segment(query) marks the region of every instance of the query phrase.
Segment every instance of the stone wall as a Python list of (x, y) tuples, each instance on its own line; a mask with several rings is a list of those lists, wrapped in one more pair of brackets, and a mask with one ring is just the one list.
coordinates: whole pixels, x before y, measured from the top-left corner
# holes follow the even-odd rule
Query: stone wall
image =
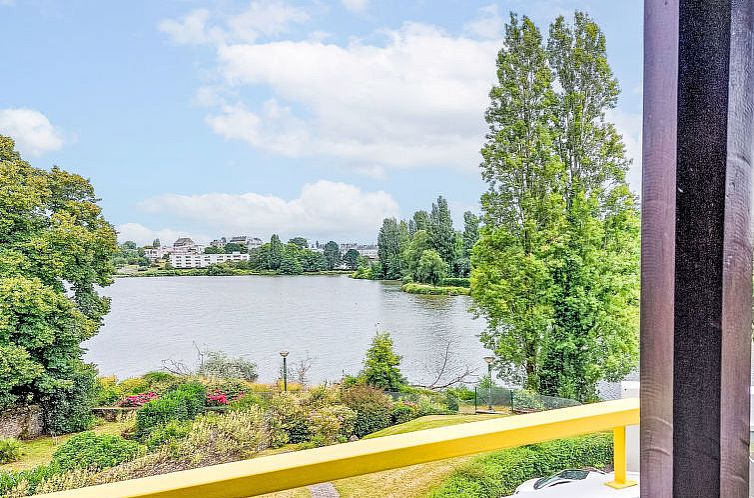
[(0, 411), (0, 438), (31, 439), (40, 436), (43, 432), (43, 420), (41, 408), (37, 405), (29, 405), (27, 406), (20, 406), (4, 411)]

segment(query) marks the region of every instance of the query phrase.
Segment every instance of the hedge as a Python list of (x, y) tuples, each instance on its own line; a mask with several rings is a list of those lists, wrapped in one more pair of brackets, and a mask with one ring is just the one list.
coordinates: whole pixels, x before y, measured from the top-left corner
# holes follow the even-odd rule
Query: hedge
[(406, 293), (430, 295), (448, 295), (452, 296), (463, 295), (470, 295), (470, 289), (465, 287), (453, 286), (437, 286), (415, 283), (407, 283), (402, 285), (401, 290)]
[(455, 471), (451, 475), (441, 486), (430, 493), (430, 498), (496, 498), (513, 494), (517, 486), (529, 479), (548, 476), (568, 468), (583, 468), (587, 467), (604, 468), (612, 464), (612, 434), (599, 433), (576, 438), (557, 440), (539, 444), (503, 450), (476, 458)]
[(441, 286), (450, 286), (470, 288), (470, 278), (449, 277), (441, 280)]
[(161, 397), (144, 405), (136, 414), (136, 436), (143, 440), (147, 438), (151, 432), (171, 421), (180, 421), (191, 420), (204, 411), (206, 396), (206, 388), (198, 383), (188, 383), (180, 385), (173, 390), (165, 394)]

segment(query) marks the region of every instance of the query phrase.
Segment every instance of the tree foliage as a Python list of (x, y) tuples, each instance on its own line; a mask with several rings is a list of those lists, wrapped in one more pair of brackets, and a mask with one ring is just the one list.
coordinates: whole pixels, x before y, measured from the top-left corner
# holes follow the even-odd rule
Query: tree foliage
[(527, 387), (546, 394), (585, 400), (595, 399), (598, 379), (619, 379), (636, 365), (638, 354), (637, 314), (638, 266), (638, 215), (635, 198), (624, 180), (628, 165), (621, 137), (605, 118), (605, 111), (616, 106), (618, 87), (606, 59), (605, 39), (598, 26), (583, 13), (577, 12), (571, 26), (561, 16), (552, 24), (546, 47), (533, 21), (512, 15), (506, 29), (506, 41), (497, 58), (498, 83), (490, 92), (491, 104), (486, 114), (489, 130), (483, 150), (482, 175), (489, 188), (482, 198), (484, 227), (473, 252), (472, 294), (477, 312), (488, 319), (488, 329), (482, 338), (486, 345), (495, 350), (506, 378), (523, 380)]
[(52, 421), (64, 422), (80, 415), (82, 388), (87, 382), (76, 380), (81, 376), (93, 378), (94, 372), (83, 365), (81, 343), (96, 334), (109, 307), (109, 299), (98, 294), (97, 288), (112, 284), (113, 266), (111, 260), (117, 249), (115, 230), (103, 217), (92, 187), (84, 178), (55, 167), (48, 171), (35, 168), (21, 158), (10, 138), (0, 136), (0, 351), (0, 408), (22, 401), (33, 401), (45, 404)]
[(401, 356), (395, 353), (392, 337), (386, 332), (375, 334), (371, 345), (366, 354), (366, 358), (364, 362), (364, 369), (361, 375), (367, 385), (385, 390), (396, 391), (400, 390), (406, 384), (406, 380), (400, 370)]
[(332, 270), (340, 265), (341, 258), (339, 246), (336, 242), (332, 241), (328, 241), (325, 245), (323, 249), (323, 253), (327, 266), (327, 270)]

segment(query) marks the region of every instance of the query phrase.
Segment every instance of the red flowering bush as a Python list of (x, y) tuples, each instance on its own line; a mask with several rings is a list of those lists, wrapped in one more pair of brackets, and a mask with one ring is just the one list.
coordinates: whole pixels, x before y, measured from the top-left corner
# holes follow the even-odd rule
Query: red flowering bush
[(220, 392), (216, 391), (208, 394), (206, 401), (207, 406), (223, 406), (228, 404), (229, 402), (228, 398), (225, 393)]
[(140, 407), (153, 400), (157, 399), (158, 397), (157, 393), (153, 392), (148, 392), (135, 395), (128, 396), (117, 403), (117, 406), (124, 407)]

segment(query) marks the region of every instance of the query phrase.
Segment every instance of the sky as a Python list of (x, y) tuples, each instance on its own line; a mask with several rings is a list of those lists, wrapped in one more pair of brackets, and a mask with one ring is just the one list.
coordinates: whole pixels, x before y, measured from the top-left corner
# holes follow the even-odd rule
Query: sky
[(91, 179), (106, 216), (119, 232), (119, 239), (147, 243), (157, 236), (166, 244), (184, 235), (203, 243), (220, 236), (247, 235), (268, 238), (274, 232), (285, 238), (302, 235), (312, 240), (374, 242), (383, 217), (408, 217), (417, 209), (428, 209), (439, 194), (447, 198), (458, 224), (464, 210), (479, 211), (479, 197), (485, 189), (478, 167), (486, 127), (483, 116), (495, 77), (495, 59), (509, 11), (529, 16), (544, 30), (557, 15), (571, 16), (575, 9), (587, 11), (606, 32), (609, 61), (622, 89), (619, 106), (608, 115), (621, 132), (634, 163), (628, 177), (635, 192), (639, 192), (641, 144), (642, 0), (480, 0), (314, 0), (192, 1), (0, 0), (0, 46), (4, 46), (0, 90), (0, 134), (11, 135), (25, 158), (39, 168), (57, 165)]

